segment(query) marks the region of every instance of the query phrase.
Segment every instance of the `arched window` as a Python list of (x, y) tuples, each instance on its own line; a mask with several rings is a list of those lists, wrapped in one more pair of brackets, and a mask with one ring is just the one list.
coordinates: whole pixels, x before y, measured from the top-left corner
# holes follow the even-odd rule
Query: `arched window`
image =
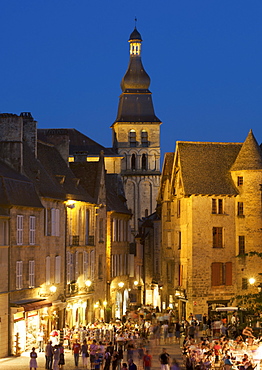
[(146, 130), (142, 130), (141, 133), (141, 141), (142, 147), (148, 147), (149, 142), (148, 141), (148, 132)]
[(131, 159), (131, 169), (134, 170), (136, 169), (136, 158), (135, 154), (132, 154)]
[(142, 157), (142, 162), (141, 160), (142, 164), (141, 162), (142, 166), (142, 170), (146, 170), (147, 168), (147, 159), (146, 154), (143, 154)]
[(129, 136), (129, 141), (130, 147), (136, 147), (136, 132), (133, 128), (131, 131), (130, 129)]

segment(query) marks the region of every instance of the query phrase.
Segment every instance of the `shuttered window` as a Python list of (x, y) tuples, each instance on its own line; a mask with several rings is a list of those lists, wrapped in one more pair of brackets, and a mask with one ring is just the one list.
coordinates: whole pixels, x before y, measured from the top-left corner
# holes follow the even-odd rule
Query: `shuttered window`
[(56, 256), (55, 259), (55, 283), (58, 284), (61, 282), (61, 256)]
[(29, 243), (30, 245), (34, 245), (35, 243), (35, 238), (36, 222), (36, 217), (34, 216), (30, 216), (29, 219)]
[(22, 289), (23, 285), (22, 280), (23, 266), (23, 262), (21, 261), (17, 261), (16, 264), (16, 288), (17, 290)]
[(232, 262), (220, 263), (222, 262), (215, 262), (211, 264), (211, 285), (214, 286), (223, 286), (221, 285), (231, 286), (232, 284)]
[(17, 215), (17, 245), (22, 245), (23, 243), (23, 215)]
[(35, 287), (35, 262), (36, 261), (32, 260), (30, 261), (29, 262), (29, 288), (31, 288)]

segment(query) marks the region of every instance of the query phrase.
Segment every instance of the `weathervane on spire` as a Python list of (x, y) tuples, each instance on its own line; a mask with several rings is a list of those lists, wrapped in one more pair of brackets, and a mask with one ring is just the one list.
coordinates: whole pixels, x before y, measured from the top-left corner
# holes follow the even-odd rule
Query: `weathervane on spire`
[(137, 18), (135, 17), (134, 21), (135, 19), (135, 27), (136, 29)]

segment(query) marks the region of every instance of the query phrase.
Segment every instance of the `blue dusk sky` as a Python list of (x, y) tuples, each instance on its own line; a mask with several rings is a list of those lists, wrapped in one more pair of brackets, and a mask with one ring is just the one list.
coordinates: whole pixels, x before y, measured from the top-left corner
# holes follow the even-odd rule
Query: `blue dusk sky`
[(256, 0), (120, 0), (2, 0), (0, 11), (0, 39), (1, 43), (0, 64), (1, 81), (0, 98), (0, 112), (7, 113), (31, 112), (40, 128), (75, 128), (106, 147), (112, 146), (112, 135), (110, 127), (116, 118), (121, 80), (127, 68), (129, 59), (129, 35), (133, 30), (137, 16), (137, 28), (142, 36), (142, 59), (144, 67), (151, 78), (151, 89), (156, 114), (163, 123), (161, 127), (161, 143), (162, 153), (174, 151), (176, 140), (189, 141), (243, 142), (251, 128), (258, 142), (262, 143), (262, 0)]

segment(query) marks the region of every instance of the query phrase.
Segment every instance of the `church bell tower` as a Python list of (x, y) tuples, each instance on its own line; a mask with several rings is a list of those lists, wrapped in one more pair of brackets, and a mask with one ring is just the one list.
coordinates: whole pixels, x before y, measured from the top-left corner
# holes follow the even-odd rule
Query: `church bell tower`
[(150, 78), (144, 69), (141, 58), (141, 49), (142, 39), (140, 34), (135, 27), (129, 38), (130, 50), (130, 58), (128, 68), (121, 82), (122, 95), (120, 95), (117, 118), (112, 125), (113, 135), (113, 146), (117, 153), (123, 157), (121, 167), (121, 173), (124, 183), (128, 207), (133, 212), (132, 225), (132, 231), (134, 235), (138, 232), (138, 219), (147, 216), (155, 211), (156, 201), (160, 180), (160, 126), (161, 122), (155, 114), (152, 99), (152, 95), (149, 89), (150, 82)]

